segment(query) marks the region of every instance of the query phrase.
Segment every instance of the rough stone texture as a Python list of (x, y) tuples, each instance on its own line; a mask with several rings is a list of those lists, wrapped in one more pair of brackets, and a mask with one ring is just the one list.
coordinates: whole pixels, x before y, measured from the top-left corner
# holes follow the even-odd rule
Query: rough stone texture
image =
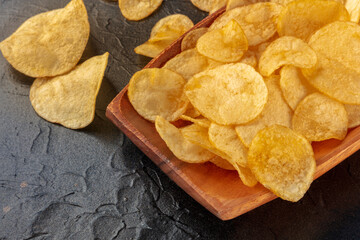
[[(106, 51), (111, 53), (109, 64), (99, 96), (94, 123), (85, 129), (74, 131), (45, 121), (37, 116), (30, 104), (28, 97), (31, 79), (17, 72), (0, 55), (0, 239), (75, 239), (273, 239), (355, 239), (360, 237), (360, 152), (354, 155), (313, 183), (305, 197), (299, 203), (290, 203), (278, 199), (233, 220), (223, 222), (212, 215), (179, 188), (119, 131), (105, 117), (105, 108), (111, 100), (126, 84), (133, 73), (143, 67), (150, 59), (134, 54), (133, 48), (146, 40), (154, 23), (163, 16), (175, 13), (184, 13), (196, 22), (207, 15), (198, 10), (187, 0), (165, 0), (160, 8), (151, 17), (139, 22), (129, 22), (122, 17), (116, 3), (99, 0), (85, 0), (91, 26), (91, 35), (83, 60)], [(40, 12), (62, 7), (66, 4), (66, 0), (0, 0), (0, 41), (6, 38), (26, 19)]]

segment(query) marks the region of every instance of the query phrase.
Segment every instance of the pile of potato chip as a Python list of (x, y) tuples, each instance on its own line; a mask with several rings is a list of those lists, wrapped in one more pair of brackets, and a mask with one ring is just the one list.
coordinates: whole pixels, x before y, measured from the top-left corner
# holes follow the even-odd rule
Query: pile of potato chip
[[(161, 68), (144, 69), (138, 72), (131, 78), (128, 89), (128, 97), (136, 111), (144, 118), (155, 123), (156, 129), (169, 148), (178, 159), (190, 163), (212, 162), (222, 168), (236, 171), (244, 184), (251, 187), (259, 182), (278, 196), (288, 201), (297, 201), (303, 197), (313, 180), (316, 166), (311, 142), (332, 139), (344, 139), (348, 129), (360, 125), (360, 28), (359, 24), (360, 6), (357, 1), (307, 0), (279, 0), (267, 1), (245, 0), (214, 1), (190, 0), (204, 11), (213, 11), (212, 3), (227, 3), (227, 11), (215, 20), (209, 28), (201, 28), (191, 31), (183, 38), (181, 46), (183, 51), (170, 60)], [(174, 36), (172, 28), (168, 33), (165, 28), (156, 38)], [(178, 120), (187, 122), (180, 129)]]
[(48, 121), (60, 124), (69, 128), (76, 129), (86, 127), (94, 120), (96, 99), (108, 61), (108, 53), (94, 57), (77, 66), (76, 66), (84, 51), (89, 38), (90, 30), (86, 8), (82, 0), (73, 0), (64, 8), (39, 14), (27, 20), (9, 37), (0, 43), (0, 49), (4, 56), (13, 67), (26, 75), (36, 78), (30, 89), (30, 100), (33, 107), (38, 114)]

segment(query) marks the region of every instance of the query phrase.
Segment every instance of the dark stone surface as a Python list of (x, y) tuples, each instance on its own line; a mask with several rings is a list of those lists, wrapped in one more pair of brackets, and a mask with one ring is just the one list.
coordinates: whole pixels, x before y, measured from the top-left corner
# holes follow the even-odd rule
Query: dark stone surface
[[(133, 73), (143, 67), (150, 59), (134, 54), (133, 48), (146, 40), (154, 23), (159, 19), (169, 14), (178, 13), (186, 14), (196, 22), (207, 15), (197, 10), (188, 0), (165, 0), (159, 10), (149, 18), (139, 22), (128, 22), (122, 17), (116, 3), (97, 0), (85, 0), (91, 26), (91, 35), (84, 59), (109, 51), (111, 56), (97, 103), (95, 120), (88, 128), (75, 131), (48, 122), (38, 117), (31, 107), (28, 97), (31, 79), (19, 73), (0, 56), (0, 239), (81, 239), (304, 239), (360, 239), (360, 152), (354, 155), (313, 183), (305, 197), (297, 203), (290, 203), (278, 199), (233, 220), (223, 222), (212, 215), (179, 188), (119, 131), (105, 117), (105, 108), (111, 100), (126, 84)], [(26, 19), (38, 13), (65, 6), (67, 0), (0, 0), (0, 41), (6, 38)]]

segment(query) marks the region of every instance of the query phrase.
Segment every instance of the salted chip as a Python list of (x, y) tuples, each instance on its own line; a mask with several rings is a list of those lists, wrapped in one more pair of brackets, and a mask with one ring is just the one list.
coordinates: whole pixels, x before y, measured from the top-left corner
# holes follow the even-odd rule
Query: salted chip
[(199, 52), (195, 49), (190, 49), (180, 53), (168, 61), (163, 67), (163, 68), (171, 70), (181, 75), (185, 80), (189, 80), (190, 78), (196, 74), (208, 69), (208, 68), (212, 68), (217, 65), (221, 65), (223, 63), (219, 63), (212, 60), (198, 53)]
[(232, 9), (226, 12), (221, 16), (216, 19), (213, 24), (209, 27), (209, 31), (220, 29), (227, 24), (230, 20), (234, 19), (239, 23), (245, 34), (248, 40), (249, 46), (254, 46), (266, 41), (272, 37), (276, 32), (276, 19), (282, 8), (282, 5), (274, 3), (267, 2), (253, 4), (237, 8)]
[(273, 72), (279, 68), (284, 65), (291, 65), (302, 68), (309, 68), (314, 67), (317, 62), (317, 56), (314, 50), (306, 43), (300, 39), (294, 37), (288, 36), (283, 37), (279, 38), (270, 44), (265, 51), (261, 56), (259, 62), (259, 67), (260, 73), (264, 76), (270, 76)]
[(89, 125), (94, 120), (96, 98), (100, 88), (108, 60), (108, 53), (102, 54), (104, 55), (94, 57), (77, 66), (77, 67), (68, 73), (59, 76), (47, 78), (37, 78), (33, 83), (30, 89), (30, 100), (33, 107), (37, 114), (49, 122), (58, 123), (68, 128), (75, 129), (83, 128)]
[(160, 115), (168, 121), (175, 121), (185, 112), (188, 102), (183, 89), (186, 82), (180, 75), (168, 69), (148, 68), (149, 69), (144, 69), (135, 73), (130, 80), (128, 90), (128, 96), (131, 103), (134, 108), (141, 116), (150, 121), (154, 122), (157, 115)]
[(228, 64), (217, 67), (213, 69), (204, 71), (196, 75), (188, 81), (185, 87), (185, 92), (193, 106), (205, 117), (216, 123), (224, 125), (239, 124), (248, 122), (257, 117), (263, 109), (267, 100), (268, 91), (261, 75), (254, 70), (251, 66), (241, 63)]
[(360, 125), (360, 105), (352, 105), (344, 104), (345, 108), (348, 114), (348, 128), (352, 128), (356, 127)]
[(119, 6), (120, 9), (122, 14), (126, 19), (131, 20), (138, 21), (147, 17), (153, 13), (162, 3), (162, 0), (118, 0)]
[(196, 29), (195, 29), (186, 34), (181, 43), (181, 51), (183, 51), (197, 47), (196, 46), (197, 40), (208, 31), (208, 28), (198, 28)]
[(335, 1), (324, 1), (302, 0), (298, 0), (290, 3), (283, 9), (278, 18), (277, 27), (278, 32), (280, 36), (293, 36), (307, 41), (310, 36), (319, 29), (324, 26), (335, 21), (349, 21), (350, 19), (349, 15), (346, 9), (342, 4)]
[(198, 39), (196, 47), (199, 53), (216, 61), (223, 62), (235, 62), (240, 60), (244, 53), (248, 48), (248, 42), (244, 33), (239, 24), (235, 20), (231, 20), (228, 24), (226, 24), (223, 28), (214, 30), (206, 33)]
[(345, 6), (348, 11), (350, 15), (350, 20), (353, 22), (358, 23), (360, 18), (360, 1), (358, 0), (347, 0)]
[(228, 0), (226, 6), (226, 11), (228, 11), (235, 8), (244, 6), (260, 2), (267, 2), (267, 0)]
[(150, 57), (154, 57), (161, 53), (162, 51), (178, 38), (194, 26), (193, 22), (186, 16), (181, 14), (174, 14), (168, 16), (161, 19), (156, 23), (152, 29), (149, 40), (135, 48), (134, 51), (138, 54)]
[(254, 69), (257, 65), (257, 60), (256, 53), (250, 50), (246, 51), (245, 53), (239, 62), (252, 66)]
[(236, 126), (235, 130), (239, 137), (246, 147), (250, 147), (251, 142), (255, 136), (259, 131), (267, 126), (270, 126), (275, 124), (285, 126), (291, 128), (292, 111), (287, 104), (284, 99), (279, 85), (279, 76), (273, 76), (264, 80), (268, 89), (268, 100), (263, 110), (259, 116), (254, 120), (246, 124)]
[(190, 163), (203, 163), (215, 157), (215, 155), (203, 148), (186, 140), (183, 136), (180, 129), (177, 128), (160, 116), (157, 116), (155, 122), (155, 127), (160, 136), (164, 141), (168, 147), (177, 158), (183, 161)]
[(344, 139), (347, 133), (348, 123), (348, 115), (344, 106), (344, 105), (320, 93), (314, 93), (309, 95), (300, 102), (295, 110), (292, 122), (293, 129), (301, 134), (310, 141), (321, 141), (333, 138), (341, 140)]
[(181, 115), (180, 118), (181, 119), (192, 122), (193, 123), (205, 128), (209, 128), (211, 124), (211, 121), (207, 120), (209, 119), (203, 118), (193, 118), (185, 115)]
[(348, 22), (334, 22), (320, 29), (313, 35), (309, 41), (310, 47), (315, 50), (318, 58), (317, 65), (310, 69), (303, 69), (302, 71), (308, 82), (320, 91), (333, 98), (334, 98), (343, 103), (350, 104), (360, 104), (360, 72), (359, 68), (360, 64), (360, 27), (356, 23)]
[(89, 37), (90, 29), (86, 9), (82, 0), (73, 0), (64, 8), (55, 10), (39, 14), (26, 20), (12, 35), (0, 43), (0, 49), (7, 60), (14, 68), (28, 76), (35, 77), (48, 77), (62, 74), (74, 68), (80, 59), (87, 43)]
[(273, 125), (262, 130), (256, 135), (250, 147), (248, 155), (248, 165), (258, 181), (280, 198), (290, 201), (295, 202), (302, 198), (310, 186), (314, 177), (316, 166), (313, 150), (309, 142), (304, 137), (288, 128), (283, 126)]

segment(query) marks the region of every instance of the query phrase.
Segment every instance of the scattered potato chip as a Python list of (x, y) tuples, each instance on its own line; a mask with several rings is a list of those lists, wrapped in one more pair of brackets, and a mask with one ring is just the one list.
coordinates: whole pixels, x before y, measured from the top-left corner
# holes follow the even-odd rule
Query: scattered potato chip
[(290, 201), (295, 202), (302, 198), (310, 186), (313, 180), (316, 166), (314, 155), (311, 145), (304, 137), (288, 128), (283, 126), (273, 125), (262, 130), (255, 136), (250, 147), (248, 155), (248, 165), (258, 181), (280, 198)]
[(360, 125), (360, 105), (349, 105), (345, 104), (344, 106), (348, 114), (348, 128), (352, 128), (356, 127)]
[(293, 129), (301, 134), (310, 141), (321, 141), (333, 138), (341, 140), (344, 139), (347, 133), (348, 123), (348, 115), (344, 106), (344, 105), (320, 93), (314, 93), (309, 95), (300, 102), (295, 110), (292, 122)]
[(276, 32), (276, 19), (282, 8), (279, 4), (267, 2), (261, 3), (262, 2), (254, 4), (245, 6), (233, 9), (224, 13), (224, 14), (216, 19), (213, 24), (209, 27), (209, 31), (220, 29), (233, 19), (237, 21), (243, 30), (248, 40), (249, 46), (254, 46), (266, 41), (272, 37)]
[(205, 117), (216, 123), (224, 125), (239, 124), (248, 122), (257, 117), (263, 109), (267, 100), (268, 91), (261, 75), (256, 72), (251, 66), (240, 63), (228, 64), (217, 67), (213, 69), (204, 71), (191, 78), (185, 87), (185, 92), (193, 106)]
[(226, 160), (218, 156), (217, 156), (213, 158), (209, 161), (211, 162), (217, 166), (217, 167), (227, 170), (235, 170), (235, 168)]
[(155, 127), (160, 136), (164, 141), (168, 147), (177, 158), (183, 161), (190, 163), (203, 163), (215, 157), (215, 155), (203, 148), (197, 145), (190, 142), (184, 138), (180, 130), (178, 129), (170, 123), (160, 116), (157, 116), (155, 122)]
[(347, 0), (345, 6), (348, 11), (350, 15), (350, 20), (353, 22), (358, 23), (360, 18), (360, 1), (358, 0)]
[(242, 58), (241, 57), (240, 63), (242, 63), (252, 66), (254, 69), (257, 65), (257, 60), (256, 53), (250, 50), (246, 51)]
[(39, 14), (26, 20), (12, 35), (0, 43), (0, 49), (7, 60), (15, 69), (31, 77), (47, 77), (59, 75), (67, 72), (76, 66), (82, 55), (89, 37), (90, 29), (86, 9), (82, 0), (73, 0), (64, 8), (55, 10)]
[(181, 14), (174, 14), (163, 18), (156, 23), (152, 29), (149, 40), (135, 48), (134, 51), (139, 54), (153, 58), (159, 54), (167, 47), (179, 37), (194, 26), (193, 22), (186, 16)]
[(317, 62), (317, 56), (315, 52), (311, 48), (309, 45), (300, 39), (294, 37), (288, 36), (283, 37), (279, 38), (270, 44), (265, 51), (261, 56), (259, 62), (259, 67), (260, 73), (264, 76), (270, 76), (273, 72), (279, 68), (284, 65), (291, 65), (302, 68), (310, 68), (314, 66)]
[(243, 143), (246, 147), (250, 147), (251, 141), (259, 131), (267, 126), (270, 126), (276, 124), (288, 127), (291, 127), (292, 112), (283, 97), (279, 85), (279, 76), (273, 76), (264, 80), (268, 89), (268, 100), (264, 108), (259, 117), (252, 121), (246, 124), (236, 126), (236, 132)]
[(248, 47), (248, 43), (245, 35), (239, 24), (235, 20), (231, 20), (227, 25), (220, 29), (213, 30), (206, 33), (198, 39), (196, 47), (199, 53), (216, 61), (223, 62), (234, 62), (239, 61), (244, 54)]
[(134, 74), (129, 83), (128, 90), (128, 97), (135, 110), (143, 117), (148, 120), (154, 122), (156, 117), (160, 115), (168, 121), (175, 121), (185, 112), (188, 102), (183, 89), (186, 82), (180, 75), (168, 69), (148, 68), (137, 72)]
[(89, 125), (94, 120), (96, 98), (99, 91), (108, 60), (108, 52), (103, 55), (94, 57), (77, 66), (75, 69), (66, 74), (50, 78), (37, 78), (33, 83), (30, 89), (30, 100), (33, 107), (37, 114), (46, 120), (50, 122), (58, 123), (68, 128), (76, 129), (83, 128)]
[(180, 118), (181, 119), (192, 122), (193, 123), (205, 128), (209, 128), (211, 123), (212, 122), (205, 118), (193, 118), (185, 115), (181, 115)]
[(309, 45), (316, 52), (318, 59), (317, 65), (310, 69), (302, 69), (303, 74), (307, 79), (309, 83), (322, 92), (331, 97), (334, 98), (343, 103), (350, 104), (360, 104), (360, 73), (359, 69), (360, 63), (360, 27), (356, 23), (348, 22), (334, 22), (320, 29), (313, 35), (309, 41)]
[(208, 31), (208, 28), (198, 28), (196, 29), (195, 29), (186, 34), (181, 43), (181, 51), (183, 51), (197, 47), (196, 46), (197, 40)]
[(244, 6), (260, 2), (267, 2), (267, 0), (228, 0), (226, 6), (226, 11), (228, 11), (235, 8)]
[(283, 9), (278, 18), (277, 29), (280, 36), (293, 36), (307, 41), (310, 36), (316, 31), (322, 27), (332, 22), (340, 20), (341, 21), (348, 21), (350, 18), (348, 13), (346, 9), (342, 4), (335, 1), (324, 1), (302, 0), (298, 0), (290, 3)]
[(138, 21), (147, 17), (153, 13), (162, 3), (162, 0), (118, 0), (119, 6), (120, 9), (122, 14), (126, 19), (131, 20)]

